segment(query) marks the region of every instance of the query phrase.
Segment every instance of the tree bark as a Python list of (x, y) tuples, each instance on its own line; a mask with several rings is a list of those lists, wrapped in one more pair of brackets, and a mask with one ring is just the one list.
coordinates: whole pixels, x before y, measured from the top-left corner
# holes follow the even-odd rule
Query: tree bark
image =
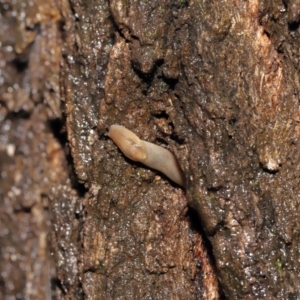
[[(42, 1), (36, 0), (27, 3), (20, 1), (2, 1), (0, 5), (1, 18), (0, 81), (0, 198), (2, 202), (0, 210), (1, 233), (0, 242), (0, 300), (12, 297), (28, 299), (294, 299), (300, 297), (299, 228), (299, 134), (299, 44), (300, 4), (299, 0), (281, 1), (191, 1), (186, 0), (136, 1), (106, 0), (84, 1), (70, 0)], [(108, 128), (114, 124), (124, 125), (142, 139), (164, 147), (174, 153), (185, 175), (186, 186), (182, 188), (163, 175), (125, 157), (107, 135)]]

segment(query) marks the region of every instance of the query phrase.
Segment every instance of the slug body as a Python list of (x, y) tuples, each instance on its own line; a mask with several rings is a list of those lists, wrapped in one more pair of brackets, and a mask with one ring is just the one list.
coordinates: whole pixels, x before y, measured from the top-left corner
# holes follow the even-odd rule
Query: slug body
[(112, 125), (109, 130), (108, 135), (114, 142), (124, 154), (125, 156), (134, 161), (137, 161), (151, 168), (159, 171), (164, 174), (173, 181), (184, 188), (185, 182), (183, 173), (178, 163), (176, 158), (173, 153), (166, 149), (160, 146), (141, 140), (131, 131), (122, 126), (118, 125)]

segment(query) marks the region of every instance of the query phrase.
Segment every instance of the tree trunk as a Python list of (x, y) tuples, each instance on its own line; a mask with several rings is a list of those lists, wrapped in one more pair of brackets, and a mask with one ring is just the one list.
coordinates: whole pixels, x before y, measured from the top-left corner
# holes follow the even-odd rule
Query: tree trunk
[[(143, 1), (99, 0), (95, 1), (55, 0), (25, 2), (4, 0), (1, 4), (0, 59), (0, 198), (2, 202), (0, 210), (0, 299), (119, 299), (295, 299), (300, 297), (299, 205), (300, 201), (299, 137), (300, 133), (299, 86), (300, 2), (296, 0), (284, 1), (199, 1), (177, 0)], [(176, 157), (185, 177), (185, 187), (179, 186), (162, 173), (127, 158), (106, 134), (112, 124), (124, 125), (141, 139), (169, 149)]]

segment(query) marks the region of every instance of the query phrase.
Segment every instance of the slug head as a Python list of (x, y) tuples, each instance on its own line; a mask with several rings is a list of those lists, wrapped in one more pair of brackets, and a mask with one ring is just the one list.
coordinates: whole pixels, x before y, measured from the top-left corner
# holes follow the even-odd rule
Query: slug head
[(137, 161), (142, 162), (147, 158), (147, 154), (145, 146), (143, 141), (140, 140), (134, 133), (122, 126), (118, 125), (112, 125), (109, 130), (108, 135), (110, 137), (123, 153), (125, 156), (134, 161)]

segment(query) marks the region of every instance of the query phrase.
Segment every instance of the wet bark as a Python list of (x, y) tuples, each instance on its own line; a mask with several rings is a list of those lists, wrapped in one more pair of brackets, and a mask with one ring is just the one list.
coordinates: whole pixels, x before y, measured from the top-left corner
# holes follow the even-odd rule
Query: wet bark
[[(0, 4), (1, 20), (0, 43), (0, 219), (0, 299), (101, 299), (295, 299), (300, 296), (299, 204), (300, 200), (299, 137), (299, 66), (300, 4), (299, 0), (273, 1), (120, 1), (35, 0), (30, 2), (2, 0)], [(186, 188), (181, 188), (163, 175), (125, 157), (106, 134), (111, 124), (121, 124), (133, 131), (142, 139), (167, 148), (175, 154), (186, 178)]]

